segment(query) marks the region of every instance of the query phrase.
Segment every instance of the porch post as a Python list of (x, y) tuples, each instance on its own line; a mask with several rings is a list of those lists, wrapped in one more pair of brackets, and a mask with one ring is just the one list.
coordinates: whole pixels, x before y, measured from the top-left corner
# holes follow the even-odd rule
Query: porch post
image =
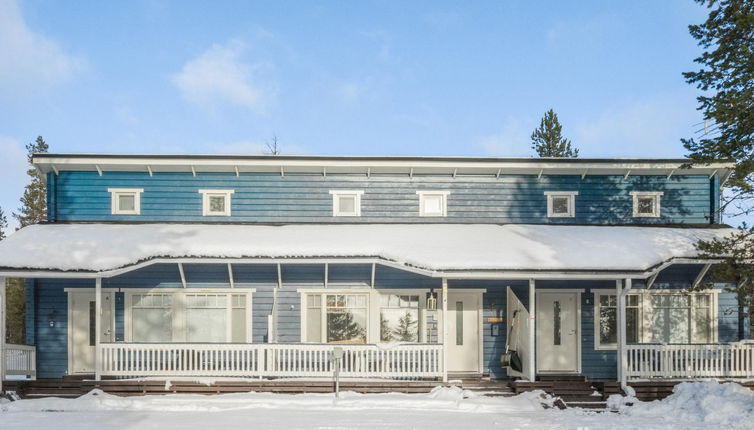
[(3, 380), (5, 376), (5, 347), (6, 341), (5, 342), (6, 333), (5, 335), (6, 317), (6, 277), (0, 277), (0, 393), (3, 393)]
[(448, 308), (448, 292), (447, 279), (442, 277), (442, 339), (443, 349), (442, 356), (443, 364), (442, 362), (443, 374), (443, 382), (448, 382), (448, 333), (449, 335), (448, 326), (447, 310)]
[(529, 314), (530, 320), (528, 325), (529, 329), (529, 342), (530, 348), (528, 372), (526, 376), (529, 381), (536, 381), (536, 359), (535, 355), (536, 347), (536, 329), (535, 325), (536, 321), (536, 295), (535, 288), (536, 284), (534, 279), (529, 279)]
[(627, 377), (628, 367), (626, 345), (627, 341), (626, 338), (626, 297), (632, 286), (632, 278), (625, 278), (625, 285), (622, 289), (620, 280), (616, 280), (617, 315), (617, 354), (618, 372), (621, 388), (625, 390), (627, 383)]
[(101, 342), (101, 332), (102, 326), (101, 322), (102, 304), (101, 277), (97, 277), (95, 280), (95, 380), (101, 380), (101, 375), (102, 365), (100, 356)]

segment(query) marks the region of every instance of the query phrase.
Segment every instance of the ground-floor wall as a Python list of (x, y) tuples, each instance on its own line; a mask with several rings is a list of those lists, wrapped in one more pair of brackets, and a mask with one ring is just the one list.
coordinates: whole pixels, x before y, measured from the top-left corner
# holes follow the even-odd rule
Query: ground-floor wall
[[(352, 289), (357, 292), (372, 288), (372, 265), (331, 265), (326, 269), (321, 265), (281, 265), (282, 284), (278, 287), (278, 267), (272, 264), (234, 264), (232, 270), (235, 290), (242, 291), (253, 288), (251, 316), (248, 322), (253, 344), (269, 342), (272, 335), (277, 343), (302, 343), (302, 289)], [(65, 289), (94, 289), (94, 281), (89, 279), (36, 279), (27, 282), (27, 342), (37, 346), (38, 378), (58, 378), (68, 373), (68, 295)], [(507, 372), (500, 364), (500, 355), (504, 352), (507, 338), (507, 286), (511, 289), (522, 303), (530, 307), (529, 282), (520, 280), (450, 280), (447, 285), (452, 292), (467, 289), (483, 290), (481, 308), (481, 332), (482, 372), (496, 378), (507, 378)], [(536, 289), (582, 289), (580, 322), (581, 374), (591, 378), (616, 379), (617, 356), (614, 349), (599, 349), (595, 347), (595, 291), (615, 289), (615, 281), (536, 281)], [(182, 288), (181, 274), (175, 264), (157, 264), (126, 275), (103, 280), (103, 288), (114, 292), (115, 342), (126, 341), (126, 292), (130, 289)], [(374, 274), (374, 289), (379, 290), (416, 290), (440, 292), (442, 286), (440, 279), (423, 276), (410, 272), (377, 265)], [(231, 288), (227, 265), (208, 265), (184, 265), (187, 292), (193, 288)], [(717, 316), (718, 342), (738, 340), (738, 308), (735, 296), (719, 287)], [(688, 282), (679, 275), (677, 281), (658, 282), (653, 289), (681, 288)], [(430, 341), (440, 338), (437, 323), (427, 336)], [(273, 331), (267, 325), (271, 315), (276, 323)], [(634, 284), (637, 289), (645, 288), (642, 280), (636, 280)], [(326, 270), (328, 282), (324, 282)]]

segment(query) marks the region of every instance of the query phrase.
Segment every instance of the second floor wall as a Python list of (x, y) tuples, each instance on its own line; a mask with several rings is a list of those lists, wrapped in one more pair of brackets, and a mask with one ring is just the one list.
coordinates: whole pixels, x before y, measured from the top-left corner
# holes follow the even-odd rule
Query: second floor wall
[[(384, 176), (348, 174), (330, 175), (317, 174), (231, 173), (181, 173), (111, 172), (61, 171), (48, 174), (49, 219), (53, 221), (195, 222), (244, 222), (277, 223), (313, 222), (382, 223), (390, 222), (505, 223), (645, 224), (707, 224), (713, 222), (718, 204), (718, 178), (705, 175), (660, 175), (642, 176), (600, 175), (515, 175), (454, 177), (446, 175), (427, 176), (389, 175)], [(232, 191), (228, 216), (206, 216), (203, 206), (206, 192), (213, 190)], [(139, 214), (113, 214), (113, 189), (139, 190)], [(339, 190), (357, 191), (360, 216), (334, 216), (333, 193)], [(421, 216), (420, 191), (441, 192), (445, 197), (446, 210), (439, 216)], [(548, 193), (561, 192), (573, 195), (572, 216), (558, 217), (548, 216)], [(635, 216), (635, 192), (660, 193), (657, 216)]]

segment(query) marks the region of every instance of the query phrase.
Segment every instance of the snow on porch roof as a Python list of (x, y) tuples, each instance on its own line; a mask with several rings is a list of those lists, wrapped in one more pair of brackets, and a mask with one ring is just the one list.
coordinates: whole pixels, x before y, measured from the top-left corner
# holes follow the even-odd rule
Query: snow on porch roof
[(439, 224), (287, 225), (283, 226), (196, 224), (46, 224), (23, 228), (0, 243), (0, 267), (14, 270), (109, 271), (157, 258), (380, 258), (401, 265), (435, 271), (644, 271), (673, 258), (692, 258), (698, 256), (694, 245), (697, 240), (723, 236), (734, 230), (729, 228), (716, 229), (606, 226)]

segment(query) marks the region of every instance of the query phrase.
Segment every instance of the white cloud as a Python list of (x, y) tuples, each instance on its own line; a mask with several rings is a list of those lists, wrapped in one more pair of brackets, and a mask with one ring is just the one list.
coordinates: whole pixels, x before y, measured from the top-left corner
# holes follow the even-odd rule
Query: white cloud
[(526, 156), (531, 155), (528, 149), (530, 141), (531, 130), (535, 127), (525, 123), (518, 118), (508, 117), (504, 119), (500, 132), (496, 134), (484, 137), (479, 142), (479, 144), (486, 155), (495, 156)]
[(27, 25), (16, 0), (0, 0), (0, 92), (12, 92), (21, 94), (33, 90), (43, 89), (65, 81), (84, 68), (84, 61), (66, 53), (54, 40), (33, 31)]
[(275, 99), (275, 89), (268, 76), (272, 66), (264, 62), (250, 63), (243, 57), (247, 50), (244, 43), (237, 41), (232, 41), (226, 45), (215, 45), (197, 57), (187, 62), (179, 73), (172, 77), (172, 81), (180, 90), (184, 98), (190, 102), (203, 107), (212, 108), (218, 104), (223, 103), (245, 107), (260, 113), (264, 112)]
[(17, 210), (20, 205), (19, 200), (23, 193), (27, 180), (26, 170), (28, 169), (27, 160), (27, 154), (23, 144), (12, 138), (0, 136), (0, 167), (0, 181), (3, 185), (0, 189), (0, 207), (2, 207), (9, 224), (6, 234), (14, 231), (18, 224), (16, 220), (12, 217), (12, 213)]
[(603, 156), (636, 157), (678, 157), (686, 154), (679, 139), (693, 136), (694, 124), (699, 122), (699, 114), (695, 110), (695, 102), (692, 94), (662, 94), (653, 97), (634, 101), (625, 105), (607, 109), (598, 117), (588, 122), (577, 124), (571, 137), (574, 143), (581, 151), (581, 155), (586, 157)]

